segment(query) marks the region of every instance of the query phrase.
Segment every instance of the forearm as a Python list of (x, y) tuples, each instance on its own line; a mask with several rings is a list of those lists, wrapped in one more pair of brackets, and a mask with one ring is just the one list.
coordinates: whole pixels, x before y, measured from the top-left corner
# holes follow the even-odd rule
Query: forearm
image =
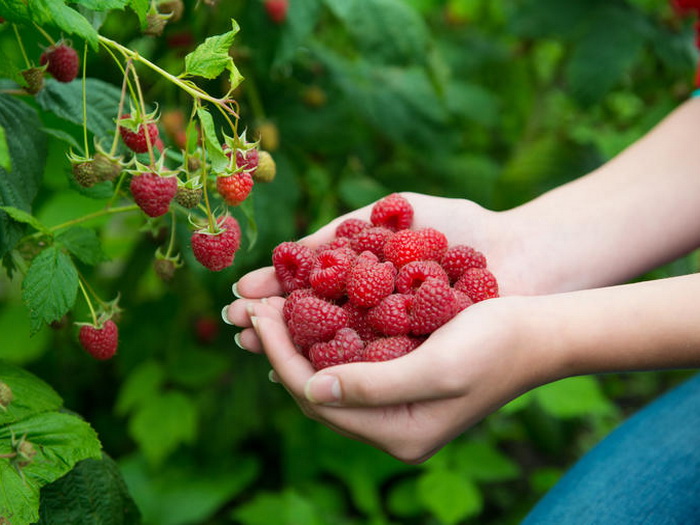
[[(697, 137), (700, 132), (700, 99), (686, 102), (648, 134), (615, 158), (591, 174), (555, 189), (524, 205), (499, 215), (500, 227), (511, 240), (507, 245), (511, 253), (524, 255), (529, 264), (519, 266), (520, 279), (532, 282), (530, 293), (551, 293), (620, 283), (682, 255), (700, 245), (700, 148), (697, 144)], [(519, 255), (514, 260), (522, 261)]]

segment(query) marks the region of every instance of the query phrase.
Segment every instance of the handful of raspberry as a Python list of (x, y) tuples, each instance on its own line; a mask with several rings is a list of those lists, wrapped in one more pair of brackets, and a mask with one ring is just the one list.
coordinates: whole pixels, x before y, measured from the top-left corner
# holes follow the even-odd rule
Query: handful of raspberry
[(412, 229), (413, 210), (409, 202), (399, 194), (391, 194), (373, 205), (370, 221), (349, 218), (338, 225), (334, 240), (314, 250), (298, 242), (282, 242), (273, 251), (272, 260), (276, 275), (286, 295), (283, 313), (291, 338), (301, 353), (308, 358), (317, 370), (333, 365), (361, 361), (384, 361), (402, 356), (419, 346), (430, 334), (473, 303), (498, 296), (498, 285), (495, 277), (487, 268), (487, 261), (483, 254), (468, 245), (449, 245), (445, 235), (434, 228)]

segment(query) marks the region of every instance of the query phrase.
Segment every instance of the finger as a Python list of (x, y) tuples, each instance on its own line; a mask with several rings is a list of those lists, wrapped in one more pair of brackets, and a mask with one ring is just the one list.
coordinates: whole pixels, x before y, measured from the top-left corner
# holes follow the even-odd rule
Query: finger
[(262, 343), (261, 342), (253, 328), (246, 328), (239, 332), (234, 337), (234, 341), (238, 347), (244, 350), (259, 354), (263, 353)]
[(269, 266), (255, 270), (241, 277), (238, 282), (233, 285), (232, 290), (235, 295), (240, 298), (258, 298), (276, 296), (281, 296), (283, 291), (279, 282), (276, 277), (273, 267)]
[(251, 327), (250, 312), (251, 305), (263, 302), (281, 311), (285, 301), (283, 297), (274, 296), (272, 297), (265, 297), (259, 300), (247, 299), (239, 299), (230, 304), (223, 307), (222, 312), (222, 319), (228, 324), (243, 327)]

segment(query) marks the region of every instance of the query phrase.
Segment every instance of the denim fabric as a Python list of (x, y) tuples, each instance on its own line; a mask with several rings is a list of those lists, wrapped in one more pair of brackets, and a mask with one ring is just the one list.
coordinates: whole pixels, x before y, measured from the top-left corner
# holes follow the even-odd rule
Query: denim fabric
[(700, 525), (700, 375), (696, 375), (635, 414), (583, 457), (534, 508), (521, 525)]

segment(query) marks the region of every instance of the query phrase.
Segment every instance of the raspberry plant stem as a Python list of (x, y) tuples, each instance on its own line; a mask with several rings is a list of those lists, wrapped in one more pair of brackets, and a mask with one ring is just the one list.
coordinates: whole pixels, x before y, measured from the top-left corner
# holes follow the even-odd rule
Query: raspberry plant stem
[(84, 286), (82, 275), (78, 281), (80, 289), (85, 299), (91, 313), (93, 321), (93, 325), (97, 327), (97, 317), (94, 308), (87, 292)]
[(32, 66), (30, 62), (22, 41), (21, 36), (17, 28), (17, 24), (12, 24), (13, 29), (20, 49), (22, 55), (26, 64), (27, 68), (31, 68)]
[[(141, 115), (145, 116), (147, 114), (143, 95), (138, 76), (136, 72), (136, 68), (132, 67), (131, 69), (131, 73), (134, 79), (138, 96), (138, 101), (140, 108)], [(155, 159), (153, 151), (153, 144), (151, 143), (150, 134), (147, 122), (141, 124), (146, 141), (151, 167), (155, 168)]]
[(55, 40), (51, 37), (51, 35), (47, 33), (44, 29), (35, 22), (34, 21), (34, 25), (37, 30), (41, 33), (52, 46), (56, 44)]
[(85, 157), (88, 158), (89, 156), (88, 129), (87, 131), (87, 105), (86, 82), (86, 70), (87, 48), (87, 42), (85, 42), (84, 46), (82, 70), (82, 105), (83, 127), (83, 133), (85, 153)]

